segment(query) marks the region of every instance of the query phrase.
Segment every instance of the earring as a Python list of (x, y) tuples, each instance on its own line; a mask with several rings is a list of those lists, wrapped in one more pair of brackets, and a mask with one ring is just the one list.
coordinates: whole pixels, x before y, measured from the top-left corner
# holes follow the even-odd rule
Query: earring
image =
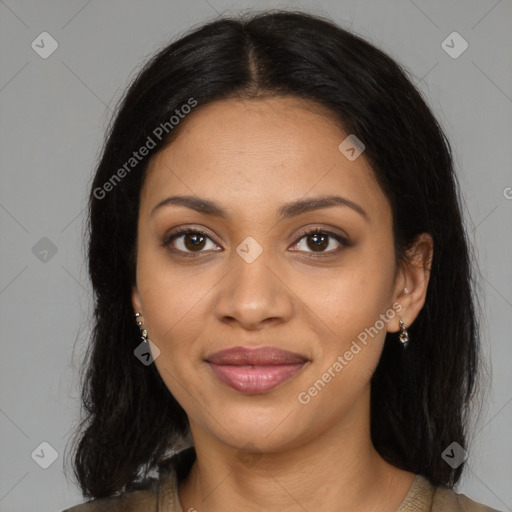
[(400, 320), (399, 320), (401, 332), (399, 336), (399, 339), (404, 349), (408, 347), (409, 341), (409, 336), (407, 330), (403, 321), (400, 316)]
[[(147, 343), (147, 340), (148, 334), (146, 329), (141, 327), (143, 324), (143, 322), (139, 320), (139, 321), (136, 322), (139, 327), (141, 335), (141, 339), (145, 342)], [(134, 314), (136, 319), (142, 315), (138, 312)]]

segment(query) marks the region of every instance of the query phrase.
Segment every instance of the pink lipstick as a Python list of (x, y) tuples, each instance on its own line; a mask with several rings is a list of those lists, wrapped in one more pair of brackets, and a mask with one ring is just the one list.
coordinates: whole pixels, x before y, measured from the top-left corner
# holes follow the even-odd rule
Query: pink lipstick
[(206, 360), (218, 379), (239, 392), (247, 394), (257, 394), (267, 392), (295, 376), (309, 360), (304, 357), (295, 353), (272, 347), (251, 348), (234, 347), (211, 354)]

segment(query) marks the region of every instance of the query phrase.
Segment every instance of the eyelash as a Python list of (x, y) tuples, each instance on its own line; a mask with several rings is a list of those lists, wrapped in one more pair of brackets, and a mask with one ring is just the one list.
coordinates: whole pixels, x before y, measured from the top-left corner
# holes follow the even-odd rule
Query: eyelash
[[(315, 256), (306, 256), (309, 258), (320, 258), (337, 254), (345, 248), (353, 246), (348, 239), (342, 236), (332, 232), (318, 228), (311, 228), (302, 233), (293, 245), (298, 244), (303, 238), (317, 234), (326, 235), (329, 237), (334, 239), (342, 245), (339, 248), (325, 252), (316, 253), (312, 252), (306, 252), (306, 254), (312, 254)], [(181, 236), (189, 234), (199, 234), (213, 241), (207, 233), (198, 228), (187, 228), (167, 236), (163, 241), (162, 246), (166, 247), (170, 246), (173, 241)], [(200, 257), (200, 254), (205, 251), (191, 252), (186, 252), (173, 248), (169, 248), (172, 252), (179, 253), (181, 256), (193, 258)]]

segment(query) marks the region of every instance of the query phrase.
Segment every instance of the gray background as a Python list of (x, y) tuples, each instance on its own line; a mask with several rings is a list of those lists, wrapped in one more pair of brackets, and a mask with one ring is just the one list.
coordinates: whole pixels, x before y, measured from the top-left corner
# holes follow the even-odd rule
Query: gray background
[[(457, 170), (465, 197), (465, 214), (481, 270), (480, 281), (485, 319), (483, 337), (485, 359), (489, 368), (485, 403), (473, 436), (467, 470), (459, 490), (500, 510), (512, 511), (512, 441), (509, 430), (512, 422), (511, 333), (512, 325), (512, 235), (512, 85), (512, 4), (510, 0), (434, 1), (407, 0), (375, 1), (266, 2), (213, 0), (147, 1), (48, 1), (0, 0), (0, 152), (1, 156), (0, 222), (1, 226), (0, 313), (1, 345), (0, 390), (0, 512), (54, 512), (83, 501), (77, 489), (63, 474), (64, 451), (79, 417), (78, 387), (80, 364), (87, 342), (91, 298), (84, 257), (83, 238), (86, 198), (92, 173), (111, 111), (141, 62), (172, 37), (223, 12), (269, 7), (299, 8), (330, 17), (346, 28), (350, 28), (392, 55), (409, 70), (446, 131), (454, 149)], [(49, 32), (59, 45), (54, 54), (43, 60), (30, 45), (44, 31)], [(440, 45), (455, 30), (470, 44), (467, 50), (454, 60)], [(37, 462), (50, 461), (50, 450), (40, 443), (49, 442), (59, 457), (45, 470)]]

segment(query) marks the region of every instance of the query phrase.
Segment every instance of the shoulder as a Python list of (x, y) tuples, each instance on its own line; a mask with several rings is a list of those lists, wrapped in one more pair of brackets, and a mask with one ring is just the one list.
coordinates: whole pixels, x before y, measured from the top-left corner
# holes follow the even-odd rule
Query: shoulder
[(142, 483), (136, 485), (139, 487), (112, 497), (91, 500), (64, 510), (61, 512), (155, 512), (157, 503), (160, 509), (169, 512), (183, 512), (178, 498), (178, 483), (189, 471), (195, 459), (195, 448), (191, 446), (176, 453), (164, 462), (160, 464), (162, 472), (160, 473), (162, 485), (159, 485), (159, 480), (151, 477)]
[(64, 510), (61, 512), (154, 512), (156, 503), (156, 496), (149, 491), (131, 491), (118, 496), (91, 500)]
[(87, 502), (73, 506), (62, 511), (63, 512), (155, 512), (158, 501), (160, 508), (169, 512), (182, 512), (178, 498), (175, 473), (166, 480), (166, 484), (162, 487), (160, 495), (158, 491), (157, 480), (153, 479), (149, 488), (138, 490), (128, 491), (112, 497), (91, 500)]
[(156, 504), (156, 493), (151, 490), (137, 490), (123, 493), (119, 495), (111, 497), (91, 500), (64, 510), (61, 512), (154, 512)]
[(424, 476), (417, 474), (410, 489), (397, 512), (423, 512), (427, 511), (434, 512), (500, 512), (496, 510), (474, 501), (463, 494), (460, 494), (449, 488), (441, 486), (435, 486)]
[(460, 494), (451, 489), (440, 487), (436, 487), (433, 498), (433, 512), (455, 511), (466, 512), (500, 512), (495, 509), (477, 502), (462, 494)]

